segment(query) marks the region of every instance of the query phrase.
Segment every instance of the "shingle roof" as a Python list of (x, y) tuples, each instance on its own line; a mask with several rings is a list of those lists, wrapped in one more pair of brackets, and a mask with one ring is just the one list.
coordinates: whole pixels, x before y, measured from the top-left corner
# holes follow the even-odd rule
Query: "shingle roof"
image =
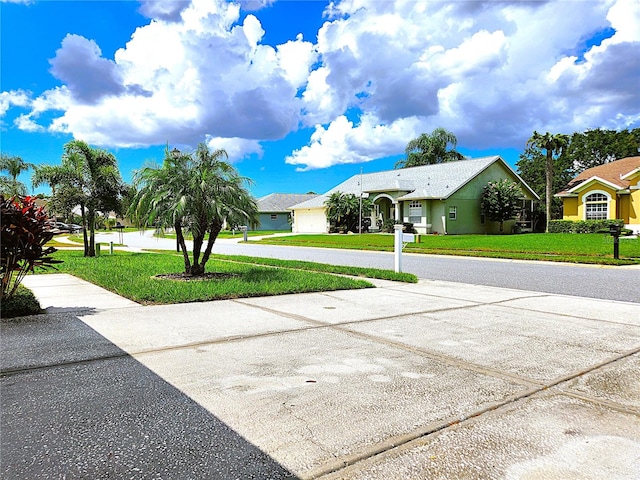
[[(370, 173), (362, 175), (362, 191), (371, 194), (378, 192), (399, 192), (401, 200), (420, 199), (438, 199), (447, 198), (496, 161), (504, 161), (498, 156), (485, 157), (424, 166)], [(332, 193), (339, 191), (343, 193), (359, 195), (361, 174), (357, 174), (320, 196), (295, 206), (295, 208), (320, 208)]]
[(615, 186), (619, 189), (628, 189), (631, 183), (629, 179), (622, 178), (627, 174), (639, 168), (640, 168), (640, 156), (629, 157), (611, 162), (585, 170), (570, 181), (566, 188), (555, 195), (559, 196), (571, 194), (571, 190), (595, 177)]
[(287, 212), (289, 208), (294, 205), (311, 199), (317, 196), (317, 194), (294, 194), (272, 193), (257, 200), (258, 212)]

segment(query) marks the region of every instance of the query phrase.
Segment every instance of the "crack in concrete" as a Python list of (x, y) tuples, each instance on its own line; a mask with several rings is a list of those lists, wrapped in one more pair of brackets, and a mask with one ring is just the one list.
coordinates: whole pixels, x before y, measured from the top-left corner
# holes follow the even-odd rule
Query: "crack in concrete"
[[(303, 476), (304, 480), (315, 480), (338, 472), (348, 467), (407, 445), (412, 442), (446, 430), (455, 426), (468, 423), (477, 419), (483, 415), (496, 412), (508, 406), (542, 392), (601, 368), (627, 358), (640, 352), (640, 347), (631, 351), (626, 352), (606, 361), (579, 372), (562, 377), (542, 386), (528, 390), (472, 412), (464, 417), (454, 417), (401, 436), (391, 438), (359, 453), (342, 459), (309, 472)], [(623, 407), (612, 402), (608, 402), (585, 395), (579, 395), (572, 392), (566, 392), (561, 388), (557, 388), (561, 394), (614, 409), (623, 413), (638, 415), (638, 412), (628, 410)]]

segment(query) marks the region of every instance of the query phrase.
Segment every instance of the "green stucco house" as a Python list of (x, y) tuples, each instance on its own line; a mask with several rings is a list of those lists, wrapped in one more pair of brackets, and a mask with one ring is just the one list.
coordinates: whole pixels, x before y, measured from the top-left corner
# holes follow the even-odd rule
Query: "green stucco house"
[(374, 228), (380, 222), (392, 217), (398, 223), (411, 222), (418, 233), (459, 234), (486, 233), (499, 233), (499, 224), (486, 219), (480, 207), (481, 196), (484, 186), (490, 181), (508, 179), (520, 184), (523, 196), (522, 209), (517, 219), (505, 223), (504, 229), (508, 232), (517, 224), (522, 231), (530, 230), (534, 202), (539, 200), (538, 196), (500, 156), (493, 156), (425, 166), (355, 175), (322, 195), (292, 206), (293, 216), (292, 232), (297, 233), (324, 233), (328, 231), (324, 202), (334, 192), (367, 196), (375, 206), (370, 223)]

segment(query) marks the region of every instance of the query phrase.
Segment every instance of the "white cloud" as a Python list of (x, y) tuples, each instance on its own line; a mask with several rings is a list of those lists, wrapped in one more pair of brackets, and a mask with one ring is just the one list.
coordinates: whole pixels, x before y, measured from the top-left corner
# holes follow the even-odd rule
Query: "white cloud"
[(14, 120), (14, 124), (21, 130), (28, 132), (42, 132), (46, 129), (34, 121), (31, 116), (23, 114), (19, 116)]
[(363, 115), (360, 124), (356, 126), (344, 116), (340, 116), (325, 128), (321, 125), (317, 125), (312, 135), (310, 144), (294, 151), (285, 161), (289, 164), (305, 166), (297, 169), (300, 171), (323, 168), (338, 164), (347, 164), (362, 163), (403, 152), (407, 142), (407, 138), (411, 138), (419, 134), (420, 121), (415, 118), (399, 119), (388, 125), (381, 125), (378, 119), (371, 115)]
[(240, 138), (226, 138), (212, 137), (208, 136), (206, 139), (207, 146), (211, 149), (223, 149), (228, 153), (229, 161), (234, 162), (239, 161), (251, 155), (256, 154), (260, 157), (264, 154), (263, 149), (259, 142), (255, 140), (248, 140)]
[[(206, 137), (226, 145), (235, 158), (262, 152), (260, 141), (281, 139), (301, 126), (315, 127), (308, 144), (296, 149), (285, 160), (304, 169), (368, 161), (378, 157), (402, 153), (407, 142), (417, 134), (441, 126), (457, 134), (459, 146), (472, 149), (522, 147), (534, 129), (566, 133), (600, 126), (611, 128), (638, 126), (640, 115), (640, 4), (635, 0), (605, 0), (601, 2), (562, 2), (481, 1), (435, 2), (360, 0), (335, 1), (327, 9), (327, 20), (319, 30), (316, 45), (299, 36), (279, 45), (265, 45), (265, 27), (260, 21), (261, 11), (271, 0), (248, 0), (240, 4), (217, 0), (195, 0), (187, 3), (144, 1), (141, 8), (153, 21), (137, 30), (112, 59), (104, 58), (96, 42), (76, 35), (67, 35), (52, 62), (52, 72), (66, 84), (21, 105), (8, 98), (16, 92), (4, 92), (0, 98), (0, 115), (15, 105), (33, 109), (19, 121), (19, 128), (32, 129), (45, 111), (56, 111), (57, 118), (46, 128), (75, 135), (95, 144), (109, 146), (139, 146), (169, 142), (194, 145)], [(616, 32), (598, 45), (586, 47), (593, 35), (611, 28)], [(241, 17), (247, 8), (256, 9), (252, 14)]]
[(0, 92), (0, 118), (2, 118), (12, 106), (23, 107), (29, 106), (31, 102), (29, 93), (22, 90), (15, 90), (17, 91)]
[(255, 15), (247, 15), (239, 25), (239, 5), (222, 1), (194, 0), (188, 7), (181, 10), (179, 22), (156, 20), (134, 32), (130, 41), (115, 53), (114, 60), (103, 59), (99, 48), (93, 41), (77, 36), (67, 36), (52, 63), (54, 74), (66, 82), (68, 90), (77, 101), (50, 125), (51, 130), (65, 132), (97, 144), (125, 147), (164, 143), (167, 139), (176, 143), (197, 143), (207, 136), (253, 140), (276, 139), (284, 137), (297, 126), (300, 108), (296, 93), (303, 86), (316, 56), (312, 43), (303, 41), (301, 37), (274, 47), (260, 43), (265, 32)]

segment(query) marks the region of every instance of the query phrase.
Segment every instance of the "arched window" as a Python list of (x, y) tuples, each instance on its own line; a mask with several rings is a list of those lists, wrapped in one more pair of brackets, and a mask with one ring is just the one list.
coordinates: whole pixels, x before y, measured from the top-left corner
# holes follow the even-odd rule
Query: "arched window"
[(585, 208), (585, 220), (599, 220), (608, 219), (608, 215), (609, 197), (602, 193), (591, 193), (584, 198)]

